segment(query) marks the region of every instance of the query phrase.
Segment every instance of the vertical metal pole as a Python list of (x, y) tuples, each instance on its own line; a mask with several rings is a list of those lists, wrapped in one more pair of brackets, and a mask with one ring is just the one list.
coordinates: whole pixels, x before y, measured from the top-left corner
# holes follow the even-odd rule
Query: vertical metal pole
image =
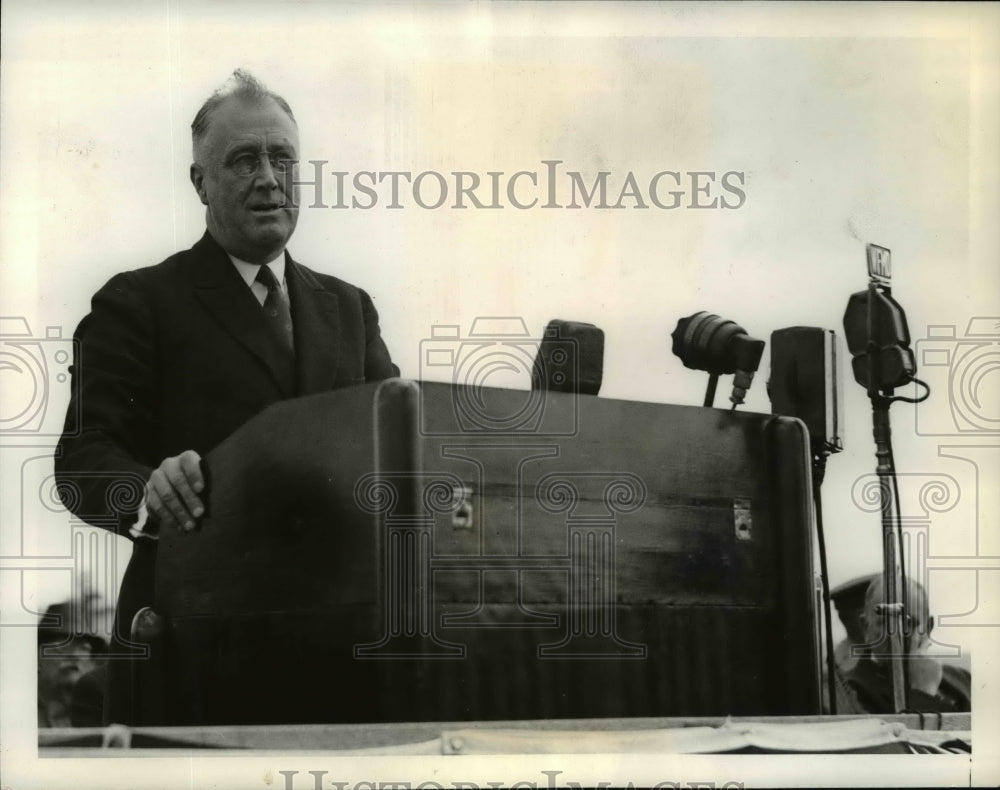
[(889, 399), (880, 392), (881, 379), (880, 370), (881, 345), (878, 341), (881, 335), (876, 306), (877, 287), (875, 281), (869, 281), (867, 312), (867, 331), (868, 393), (873, 407), (873, 435), (876, 447), (876, 472), (879, 481), (883, 546), (883, 580), (884, 602), (876, 607), (876, 612), (881, 614), (890, 640), (890, 661), (894, 711), (901, 714), (907, 707), (907, 693), (903, 663), (904, 657), (902, 636), (903, 614), (900, 593), (902, 586), (900, 558), (894, 525), (892, 476), (894, 472), (891, 462), (890, 445)]
[(908, 707), (903, 663), (905, 655), (902, 634), (904, 619), (903, 605), (900, 597), (903, 584), (899, 554), (902, 547), (898, 546), (894, 520), (893, 491), (891, 482), (893, 471), (890, 461), (889, 446), (890, 429), (887, 403), (880, 399), (873, 403), (873, 434), (875, 439), (877, 464), (876, 471), (879, 479), (883, 544), (883, 586), (885, 601), (875, 612), (881, 611), (889, 635), (891, 652), (890, 660), (894, 707), (896, 713), (902, 712)]
[(719, 374), (711, 373), (709, 377), (709, 382), (707, 387), (703, 405), (705, 407), (713, 407), (719, 376)]

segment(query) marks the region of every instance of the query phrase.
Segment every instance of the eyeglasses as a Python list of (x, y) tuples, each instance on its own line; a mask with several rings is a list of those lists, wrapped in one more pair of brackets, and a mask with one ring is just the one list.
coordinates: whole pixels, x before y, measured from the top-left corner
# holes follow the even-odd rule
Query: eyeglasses
[(249, 153), (240, 155), (230, 163), (229, 168), (237, 175), (241, 177), (248, 177), (256, 175), (260, 171), (262, 157), (266, 156), (272, 171), (277, 175), (283, 175), (291, 171), (296, 164), (296, 160), (277, 154), (270, 153), (255, 155)]

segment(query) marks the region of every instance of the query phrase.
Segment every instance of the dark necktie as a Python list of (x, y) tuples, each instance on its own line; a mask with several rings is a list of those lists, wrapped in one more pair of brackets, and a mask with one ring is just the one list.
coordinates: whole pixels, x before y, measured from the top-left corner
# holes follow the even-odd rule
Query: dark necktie
[(268, 266), (262, 264), (255, 279), (267, 288), (267, 295), (263, 304), (265, 315), (275, 334), (290, 351), (294, 351), (294, 344), (290, 309), (288, 297), (283, 291), (273, 273)]

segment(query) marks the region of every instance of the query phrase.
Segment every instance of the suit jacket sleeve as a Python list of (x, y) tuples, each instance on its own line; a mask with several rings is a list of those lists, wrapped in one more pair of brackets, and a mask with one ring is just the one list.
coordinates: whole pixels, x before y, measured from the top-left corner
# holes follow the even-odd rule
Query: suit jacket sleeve
[(57, 489), (65, 507), (87, 522), (124, 534), (134, 521), (154, 462), (143, 449), (150, 447), (157, 382), (153, 367), (155, 356), (153, 319), (133, 273), (116, 275), (93, 297), (91, 313), (81, 322), (74, 336), (73, 388), (64, 432), (54, 456)]

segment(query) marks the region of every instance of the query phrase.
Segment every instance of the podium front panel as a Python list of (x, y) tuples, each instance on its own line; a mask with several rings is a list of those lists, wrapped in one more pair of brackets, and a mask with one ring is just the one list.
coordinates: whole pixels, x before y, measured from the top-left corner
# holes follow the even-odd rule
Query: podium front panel
[(169, 620), (165, 658), (169, 723), (223, 724), (725, 715), (783, 715), (819, 713), (819, 680), (812, 558), (808, 437), (799, 421), (767, 415), (546, 393), (479, 389), (393, 380), (277, 404), (255, 418), (209, 455), (209, 516), (197, 534), (164, 536), (160, 547), (155, 608)]

